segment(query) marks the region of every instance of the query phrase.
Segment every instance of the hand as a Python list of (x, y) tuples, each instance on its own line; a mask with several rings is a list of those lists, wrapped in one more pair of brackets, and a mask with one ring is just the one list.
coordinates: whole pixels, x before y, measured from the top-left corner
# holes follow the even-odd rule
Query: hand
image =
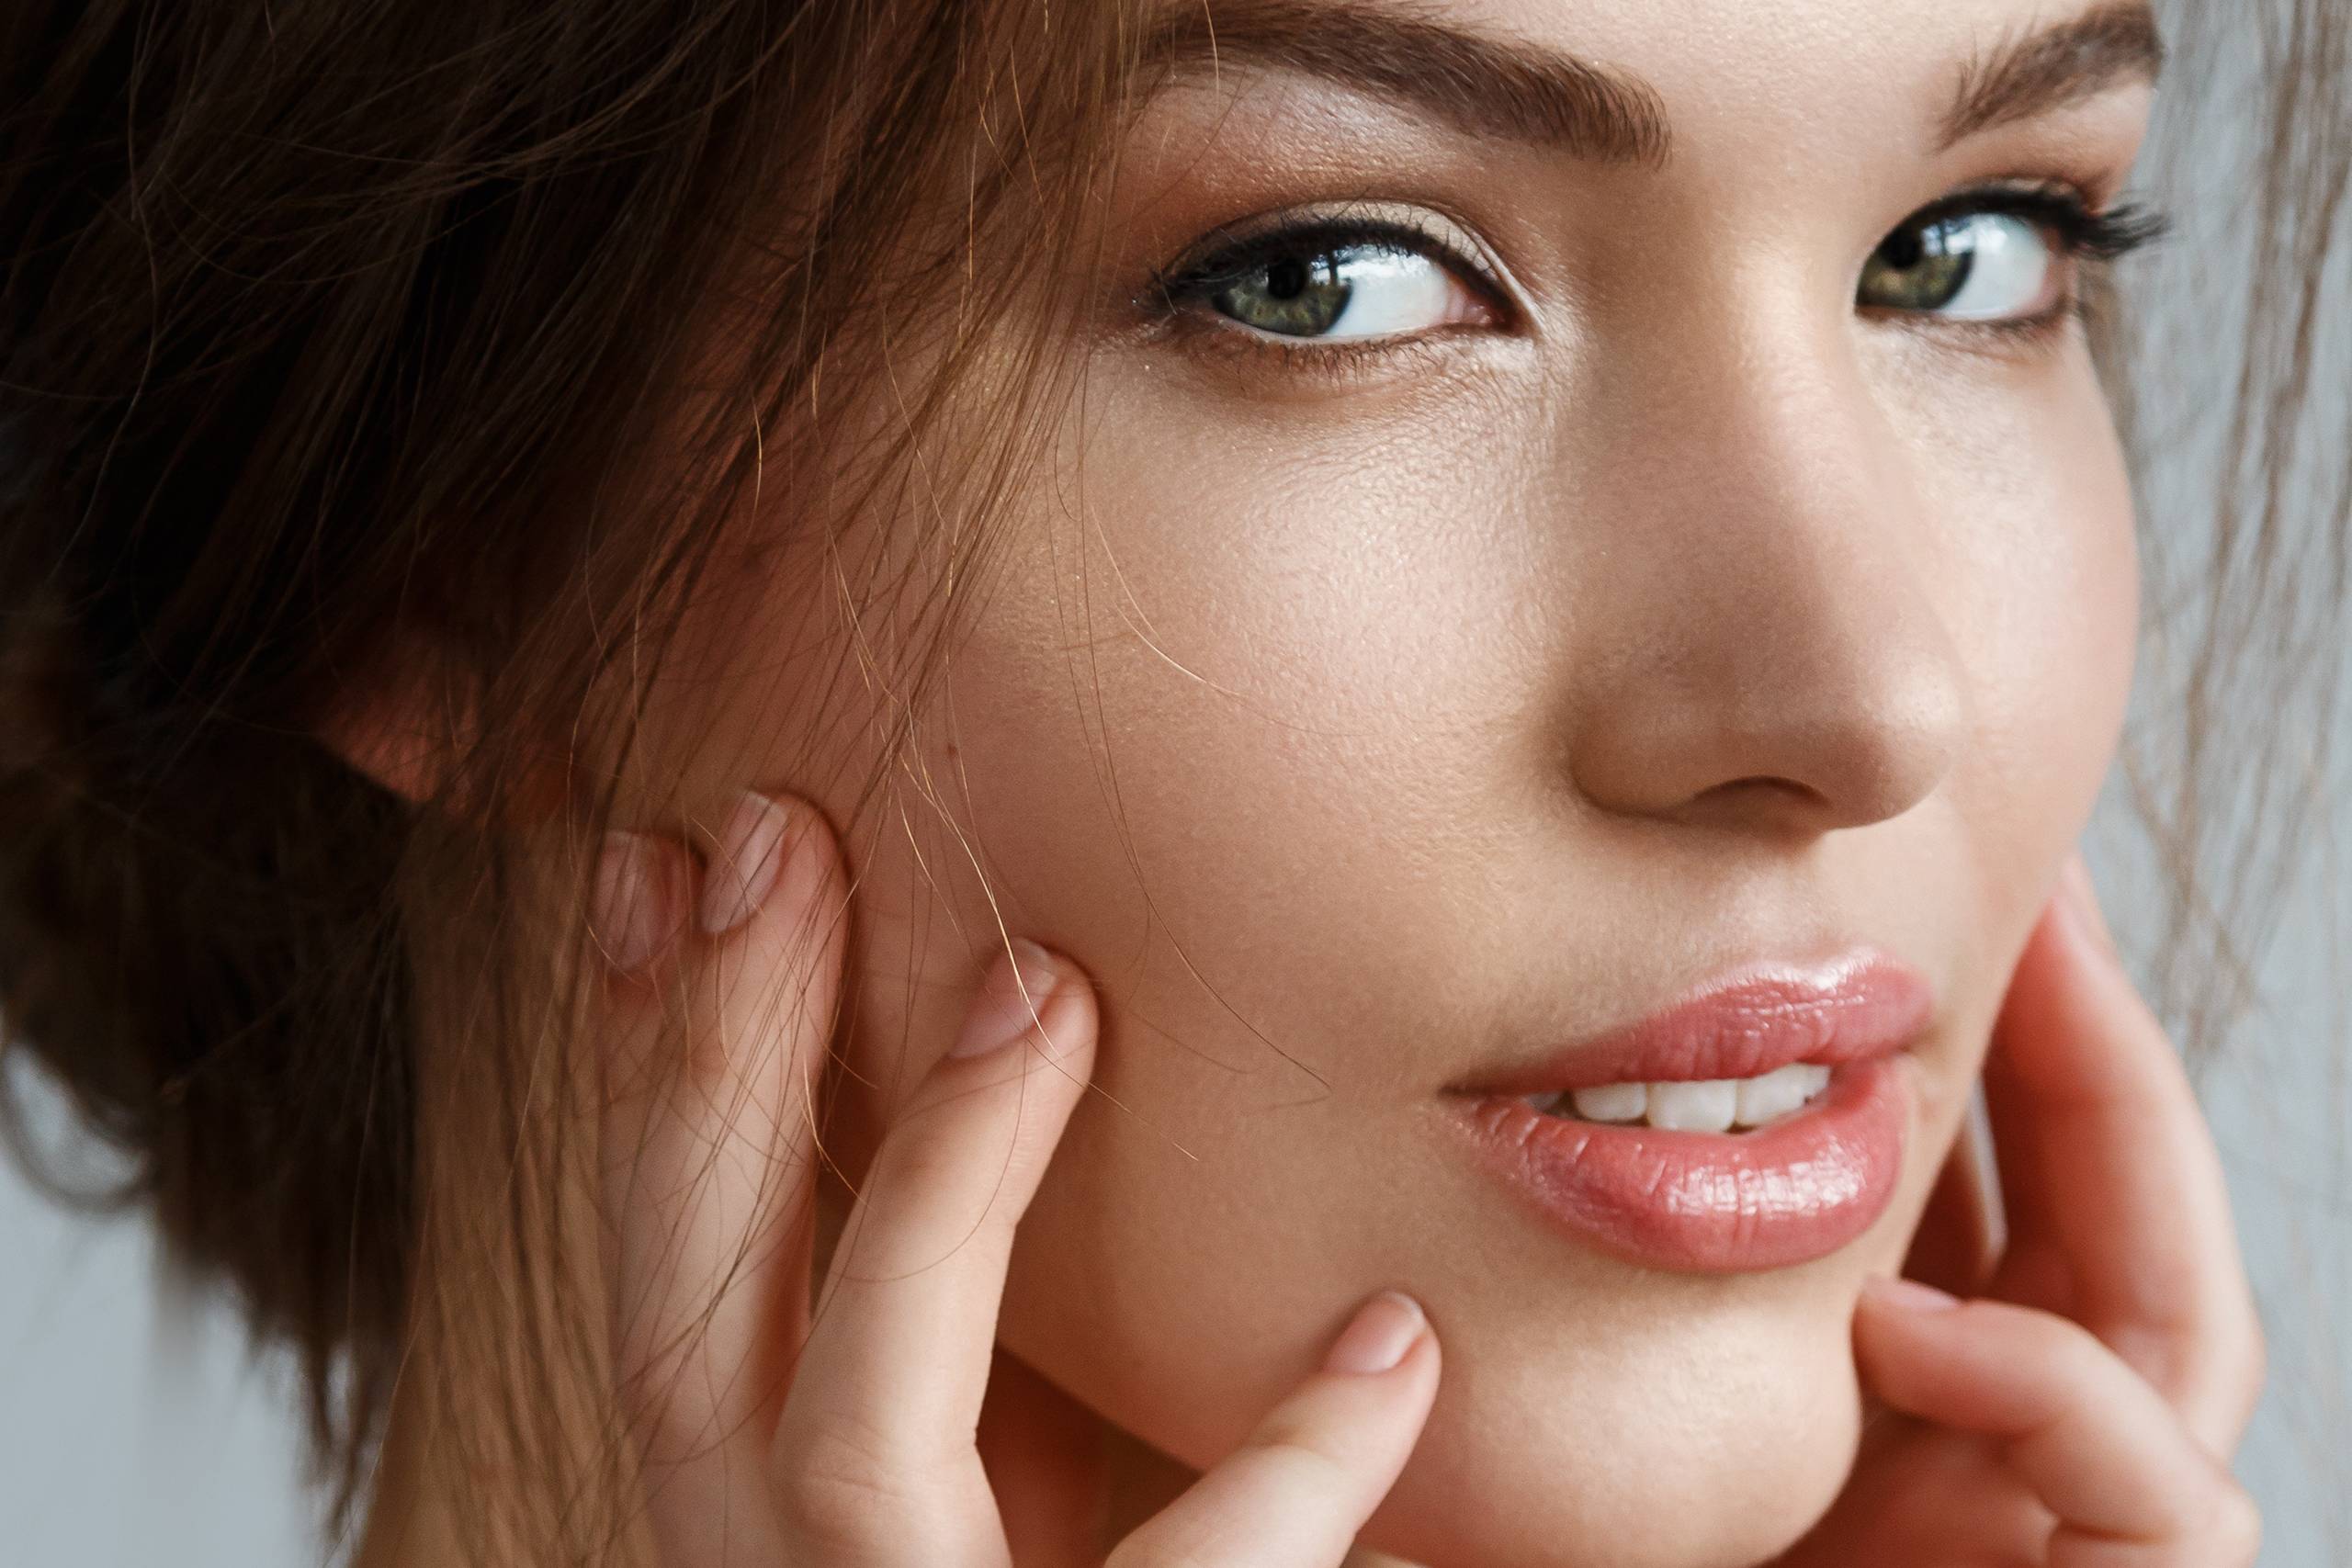
[(1866, 1382), (1894, 1414), (1867, 1432), (1850, 1485), (1820, 1526), (1783, 1560), (1787, 1568), (1870, 1563), (1891, 1568), (2041, 1564), (2049, 1568), (2245, 1568), (2256, 1561), (2259, 1516), (2227, 1468), (2262, 1384), (2262, 1339), (2233, 1235), (2218, 1156), (2176, 1051), (2119, 964), (2078, 854), (2027, 943), (1996, 1025), (1984, 1077), (2011, 1237), (1984, 1298), (1963, 1303), (1913, 1281), (1872, 1281), (1853, 1323), (1857, 1358)]
[[(616, 1373), (644, 1460), (648, 1524), (664, 1568), (1009, 1563), (1001, 1514), (974, 1443), (1014, 1227), (1091, 1072), (1098, 1020), (1091, 985), (1069, 962), (1020, 940), (993, 960), (955, 1041), (914, 1041), (915, 1065), (930, 1064), (880, 1143), (810, 1312), (818, 1091), (833, 1040), (846, 944), (847, 878), (831, 827), (805, 802), (745, 795), (729, 822), (695, 845), (644, 834), (615, 834), (601, 863), (594, 926), (611, 972), (595, 1002), (612, 1085), (602, 1131)], [(1115, 1548), (1114, 1568), (1213, 1561), (1237, 1568), (1334, 1566), (1401, 1469), (1434, 1398), (1440, 1352), (1417, 1305), (1385, 1293), (1363, 1305), (1324, 1359), (1237, 1450)]]

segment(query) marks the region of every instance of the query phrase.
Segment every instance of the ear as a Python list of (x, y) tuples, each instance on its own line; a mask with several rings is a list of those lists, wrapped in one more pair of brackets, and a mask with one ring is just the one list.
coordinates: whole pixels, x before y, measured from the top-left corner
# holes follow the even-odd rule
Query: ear
[(320, 741), (353, 768), (393, 794), (417, 806), (439, 798), (451, 779), (457, 761), (475, 739), (478, 704), (447, 652), (420, 632), (403, 632), (362, 672), (342, 686), (314, 732)]

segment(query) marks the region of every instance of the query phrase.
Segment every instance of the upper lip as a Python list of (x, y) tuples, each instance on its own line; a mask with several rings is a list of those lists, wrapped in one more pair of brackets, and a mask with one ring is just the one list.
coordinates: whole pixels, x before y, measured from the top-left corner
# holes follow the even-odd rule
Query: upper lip
[(1885, 1055), (1907, 1046), (1925, 1029), (1934, 1004), (1933, 989), (1918, 970), (1876, 949), (1861, 949), (1818, 964), (1764, 960), (1713, 978), (1638, 1022), (1554, 1050), (1537, 1060), (1479, 1080), (1475, 1089), (1490, 1094), (1535, 1095), (1627, 1082), (1726, 1079), (1754, 1077), (1792, 1063), (1834, 1064)]

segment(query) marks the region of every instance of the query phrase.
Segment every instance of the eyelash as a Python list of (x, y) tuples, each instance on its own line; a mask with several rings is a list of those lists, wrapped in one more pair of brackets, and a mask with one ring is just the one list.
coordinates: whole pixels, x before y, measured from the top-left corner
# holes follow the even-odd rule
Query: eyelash
[[(1273, 260), (1351, 245), (1385, 244), (1430, 256), (1507, 320), (1517, 313), (1509, 294), (1483, 265), (1430, 230), (1408, 220), (1339, 216), (1319, 217), (1241, 236), (1193, 265), (1155, 271), (1138, 301), (1159, 328), (1183, 333), (1197, 351), (1240, 355), (1291, 369), (1343, 373), (1372, 361), (1430, 351), (1434, 341), (1471, 328), (1446, 328), (1390, 338), (1320, 341), (1259, 332), (1200, 308), (1214, 293)], [(1993, 214), (2030, 221), (2050, 237), (2060, 264), (2075, 269), (2060, 304), (2039, 316), (2004, 320), (1971, 320), (1888, 310), (1875, 313), (1916, 322), (1921, 330), (1981, 333), (2006, 340), (2046, 341), (2085, 312), (2088, 299), (2081, 272), (2104, 269), (2166, 235), (2171, 220), (2160, 211), (2132, 201), (2096, 209), (2075, 186), (2053, 182), (1993, 184), (1964, 188), (1912, 211), (1891, 233), (1964, 215)]]

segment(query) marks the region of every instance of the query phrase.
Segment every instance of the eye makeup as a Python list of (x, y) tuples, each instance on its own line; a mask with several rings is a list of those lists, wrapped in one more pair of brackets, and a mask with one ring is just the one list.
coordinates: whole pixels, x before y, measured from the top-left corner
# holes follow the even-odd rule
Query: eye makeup
[[(1398, 203), (1358, 200), (1274, 210), (1212, 230), (1164, 266), (1155, 267), (1131, 304), (1159, 335), (1196, 354), (1270, 359), (1283, 368), (1335, 368), (1403, 352), (1427, 352), (1434, 338), (1513, 330), (1526, 315), (1493, 252), (1466, 228), (1427, 209)], [(1960, 189), (1917, 209), (1880, 242), (1855, 297), (1858, 311), (1917, 331), (1997, 333), (2013, 339), (2049, 335), (2083, 311), (2085, 272), (2109, 265), (2166, 232), (2164, 216), (2132, 202), (2096, 208), (2077, 186), (2060, 181), (1996, 181)], [(2008, 231), (2038, 235), (2052, 270), (2046, 302), (2011, 312), (1947, 312), (1943, 308), (1974, 263), (1965, 240), (1973, 219), (2009, 219)], [(1417, 331), (1333, 333), (1350, 292), (1350, 277), (1375, 265), (1395, 273), (1414, 257), (1456, 289), (1457, 301), (1442, 318)], [(1928, 290), (1909, 297), (1882, 288), (1873, 299), (1870, 279), (1939, 259), (1951, 284), (1940, 302)], [(1256, 298), (1257, 321), (1234, 301)], [(1264, 309), (1270, 295), (1284, 309)]]

